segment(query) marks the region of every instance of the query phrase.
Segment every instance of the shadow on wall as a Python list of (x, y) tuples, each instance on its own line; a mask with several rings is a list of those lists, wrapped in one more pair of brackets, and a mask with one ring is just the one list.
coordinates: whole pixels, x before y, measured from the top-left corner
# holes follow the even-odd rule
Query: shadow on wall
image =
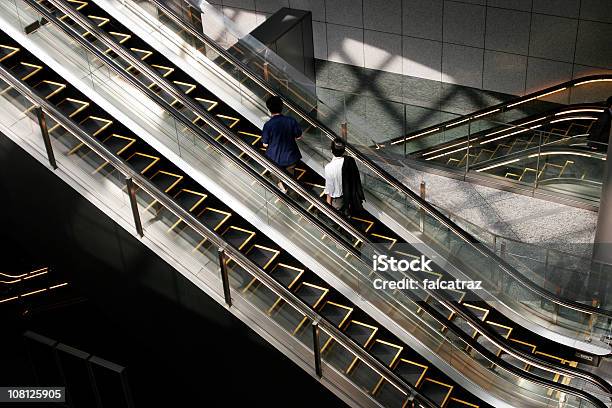
[[(371, 136), (372, 140), (380, 142), (466, 114), (513, 98), (513, 95), (504, 94), (393, 73), (322, 60), (316, 60), (317, 96), (336, 112), (337, 116), (332, 119), (332, 127), (338, 127), (340, 122), (344, 121), (345, 110), (356, 116), (364, 119), (377, 134)], [(391, 61), (393, 57), (389, 56), (386, 61)]]
[[(328, 60), (317, 60), (317, 94), (337, 114), (327, 119), (330, 126), (336, 129), (344, 120), (344, 112), (348, 111), (358, 117), (365, 118), (377, 134), (368, 136), (372, 140), (359, 140), (360, 143), (370, 144), (374, 141), (379, 142), (471, 112), (510, 99), (509, 95), (453, 84), (458, 81), (452, 75), (441, 73), (441, 53), (415, 47), (409, 58), (389, 52), (385, 47), (370, 43), (364, 44), (363, 35), (355, 37), (355, 31), (347, 27), (341, 38), (336, 38), (337, 47), (329, 51)], [(256, 10), (216, 5), (228, 19), (233, 21), (241, 33), (251, 32), (271, 14)], [(219, 27), (219, 31), (207, 24), (205, 31), (228, 47), (235, 41), (223, 33), (223, 28)], [(392, 72), (405, 72), (405, 66), (412, 71), (423, 73), (422, 78)], [(371, 67), (374, 61), (377, 69), (362, 68), (367, 65)], [(470, 73), (459, 70), (459, 74), (467, 77)], [(329, 60), (341, 61), (346, 63), (334, 62)]]

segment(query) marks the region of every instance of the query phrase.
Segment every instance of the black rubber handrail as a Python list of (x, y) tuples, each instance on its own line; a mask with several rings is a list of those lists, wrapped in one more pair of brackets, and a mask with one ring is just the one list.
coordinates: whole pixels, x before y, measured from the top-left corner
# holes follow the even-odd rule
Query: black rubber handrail
[[(362, 164), (398, 191), (406, 195), (423, 210), (463, 240), (475, 250), (485, 256), (494, 260), (502, 268), (504, 272), (529, 290), (547, 300), (557, 304), (583, 313), (599, 315), (612, 318), (612, 311), (602, 310), (598, 308), (569, 300), (563, 299), (559, 296), (540, 287), (511, 266), (504, 260), (488, 248), (480, 243), (478, 239), (470, 234), (417, 194), (411, 190), (371, 160), (364, 154), (347, 142), (347, 151), (357, 159)], [(149, 0), (153, 3), (184, 30), (209, 46), (217, 53), (234, 65), (249, 78), (269, 93), (280, 97), (288, 108), (297, 114), (311, 125), (319, 129), (331, 140), (337, 137), (327, 126), (310, 117), (303, 109), (281, 94), (277, 92), (267, 84), (265, 80), (255, 73), (241, 61), (229, 53), (206, 35), (184, 21), (164, 4), (158, 0)], [(612, 75), (597, 75), (581, 78), (582, 81), (604, 78), (612, 78)], [(198, 6), (187, 0), (195, 9), (199, 10)]]
[[(468, 314), (450, 300), (441, 295), (427, 291), (430, 295), (450, 309), (455, 311), (474, 326), (480, 328), (481, 334), (499, 347), (518, 358), (549, 371), (570, 376), (580, 377), (591, 382), (597, 386), (605, 388), (608, 384), (597, 376), (569, 368), (553, 363), (538, 359), (518, 349), (500, 336), (495, 337), (495, 333), (491, 331), (479, 320)], [(48, 0), (62, 11), (70, 15), (72, 19), (81, 24), (88, 31), (119, 55), (125, 58), (142, 72), (148, 72), (146, 65), (134, 57), (118, 45), (79, 13), (57, 0)], [(76, 39), (97, 55), (101, 52), (80, 37)], [(161, 79), (158, 74), (153, 71), (148, 79), (160, 86), (165, 85), (160, 83)], [(181, 103), (188, 105), (188, 101), (182, 93), (174, 91), (172, 96), (178, 99)], [(113, 62), (105, 55), (100, 55), (103, 61), (112, 66)], [(127, 80), (126, 73), (118, 67), (115, 71)], [(235, 136), (226, 128), (224, 135), (229, 139)], [(170, 105), (164, 109), (175, 111)], [(140, 89), (145, 90), (142, 85), (137, 85)], [(133, 79), (128, 79), (133, 83)]]

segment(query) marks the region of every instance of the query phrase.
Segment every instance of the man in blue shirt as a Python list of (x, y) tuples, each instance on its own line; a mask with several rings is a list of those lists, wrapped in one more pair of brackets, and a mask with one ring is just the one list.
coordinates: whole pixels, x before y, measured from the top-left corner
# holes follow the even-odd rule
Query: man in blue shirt
[[(263, 146), (267, 148), (266, 152), (266, 156), (293, 177), (295, 173), (295, 166), (302, 157), (296, 142), (302, 137), (302, 131), (297, 121), (292, 117), (282, 115), (283, 101), (277, 96), (272, 96), (267, 99), (266, 104), (271, 114), (270, 120), (264, 124), (262, 135), (262, 140)], [(286, 189), (282, 183), (278, 181), (279, 188), (286, 193)]]

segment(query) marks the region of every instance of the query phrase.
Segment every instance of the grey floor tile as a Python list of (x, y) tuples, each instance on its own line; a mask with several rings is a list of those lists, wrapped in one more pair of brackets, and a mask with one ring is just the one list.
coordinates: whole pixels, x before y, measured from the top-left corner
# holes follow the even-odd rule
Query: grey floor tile
[(494, 202), (509, 199), (517, 196), (516, 194), (511, 192), (501, 190), (485, 186), (478, 185), (474, 185), (474, 190), (483, 197), (483, 199), (490, 203)]
[(547, 248), (565, 251), (582, 256), (588, 251), (594, 238), (597, 215), (593, 212), (530, 197), (431, 174), (405, 166), (401, 167), (390, 165), (384, 165), (387, 170), (414, 191), (418, 193), (420, 181), (425, 181), (427, 188), (427, 200), (438, 207), (474, 224), (494, 234)]

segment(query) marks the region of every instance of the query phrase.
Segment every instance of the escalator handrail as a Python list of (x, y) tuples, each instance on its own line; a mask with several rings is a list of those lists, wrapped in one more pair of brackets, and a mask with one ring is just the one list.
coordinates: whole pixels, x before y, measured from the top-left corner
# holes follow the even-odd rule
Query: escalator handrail
[(288, 289), (274, 279), (252, 261), (186, 210), (181, 207), (145, 177), (118, 158), (99, 141), (90, 135), (72, 121), (66, 118), (63, 113), (48, 101), (40, 97), (29, 87), (11, 75), (4, 67), (0, 65), (0, 77), (23, 95), (34, 104), (41, 107), (52, 118), (99, 155), (106, 161), (110, 163), (126, 177), (133, 179), (137, 185), (198, 233), (210, 240), (219, 250), (223, 250), (229, 257), (255, 277), (302, 314), (317, 323), (337, 341), (378, 372), (395, 387), (408, 395), (415, 395), (419, 402), (429, 408), (436, 408), (436, 404), (392, 371), (385, 365), (372, 356), (363, 348), (311, 308)]
[[(375, 173), (398, 191), (406, 195), (422, 209), (476, 250), (483, 255), (492, 259), (502, 267), (507, 274), (529, 290), (549, 301), (582, 313), (601, 315), (612, 318), (612, 311), (603, 310), (592, 306), (564, 299), (559, 296), (540, 287), (522, 274), (488, 248), (480, 243), (478, 239), (470, 234), (446, 216), (439, 210), (429, 203), (371, 160), (364, 154), (347, 142), (347, 151), (371, 171)], [(312, 118), (300, 107), (296, 105), (290, 100), (270, 87), (265, 80), (255, 73), (241, 61), (229, 53), (206, 35), (195, 29), (192, 25), (185, 22), (164, 4), (158, 0), (147, 0), (152, 2), (169, 17), (184, 30), (209, 46), (217, 53), (233, 64), (250, 79), (272, 95), (280, 97), (288, 108), (297, 114), (311, 125), (319, 129), (331, 140), (337, 137), (328, 127)], [(612, 78), (612, 75), (595, 75), (581, 78), (581, 81), (603, 78)], [(199, 10), (197, 6), (193, 6)]]
[(385, 145), (401, 143), (402, 139), (406, 140), (412, 137), (411, 141), (419, 139), (415, 136), (421, 134), (425, 137), (437, 133), (435, 130), (443, 131), (449, 129), (473, 119), (481, 120), (492, 114), (496, 114), (509, 110), (505, 108), (511, 105), (510, 108), (531, 100), (567, 89), (577, 85), (593, 81), (608, 80), (612, 80), (612, 74), (599, 74), (597, 75), (591, 75), (573, 79), (526, 95), (466, 114), (433, 126), (426, 127), (396, 138), (390, 139), (380, 144)]
[(527, 159), (537, 153), (547, 153), (550, 155), (557, 153), (560, 155), (577, 155), (584, 158), (586, 160), (591, 160), (604, 161), (606, 156), (607, 155), (597, 152), (582, 148), (578, 148), (574, 146), (556, 146), (552, 145), (546, 145), (536, 146), (509, 154), (503, 157), (499, 157), (492, 159), (484, 160), (473, 165), (470, 169), (475, 171), (491, 165), (518, 158), (522, 160)]
[[(602, 388), (602, 379), (589, 373), (584, 373), (577, 369), (573, 371), (557, 364), (538, 359), (523, 352), (512, 345), (504, 339), (502, 340), (491, 331), (478, 320), (467, 314), (451, 301), (432, 291), (426, 291), (447, 307), (454, 310), (474, 326), (479, 327), (479, 331), (492, 342), (518, 358), (549, 371), (561, 374), (583, 378)], [(141, 72), (147, 72), (147, 66), (118, 46), (102, 32), (81, 15), (70, 7), (65, 5), (59, 0), (47, 0), (66, 14), (101, 41), (103, 41), (105, 46), (110, 48), (116, 53), (124, 57)], [(114, 67), (115, 71), (125, 79), (131, 82), (145, 92), (147, 87), (134, 83), (121, 69), (117, 69), (109, 58), (75, 33), (72, 33), (74, 39), (78, 41), (108, 65)], [(56, 18), (52, 16), (43, 7), (36, 7), (40, 12), (44, 12), (45, 16), (65, 31), (70, 32), (66, 26), (57, 22)], [(183, 104), (189, 107), (189, 101), (179, 92), (175, 91), (172, 96), (178, 99)], [(229, 139), (234, 137), (233, 133), (226, 129), (223, 124), (219, 124), (219, 131)], [(177, 111), (166, 103), (165, 109), (178, 118), (176, 119), (182, 120)], [(186, 125), (190, 126), (197, 134), (204, 133), (189, 121), (182, 121)], [(291, 202), (291, 198), (281, 194), (281, 199)], [(340, 238), (336, 239), (348, 250), (345, 242)], [(153, 81), (156, 76), (153, 72), (149, 74), (154, 77), (147, 78)], [(363, 243), (369, 242), (367, 238), (363, 237)], [(240, 166), (246, 166), (240, 160)], [(332, 230), (329, 234), (338, 234)], [(264, 178), (264, 182), (270, 183)], [(159, 86), (164, 85), (156, 82)], [(34, 0), (26, 0), (30, 2)], [(251, 146), (245, 143), (246, 146)], [(357, 257), (362, 262), (361, 258)]]

